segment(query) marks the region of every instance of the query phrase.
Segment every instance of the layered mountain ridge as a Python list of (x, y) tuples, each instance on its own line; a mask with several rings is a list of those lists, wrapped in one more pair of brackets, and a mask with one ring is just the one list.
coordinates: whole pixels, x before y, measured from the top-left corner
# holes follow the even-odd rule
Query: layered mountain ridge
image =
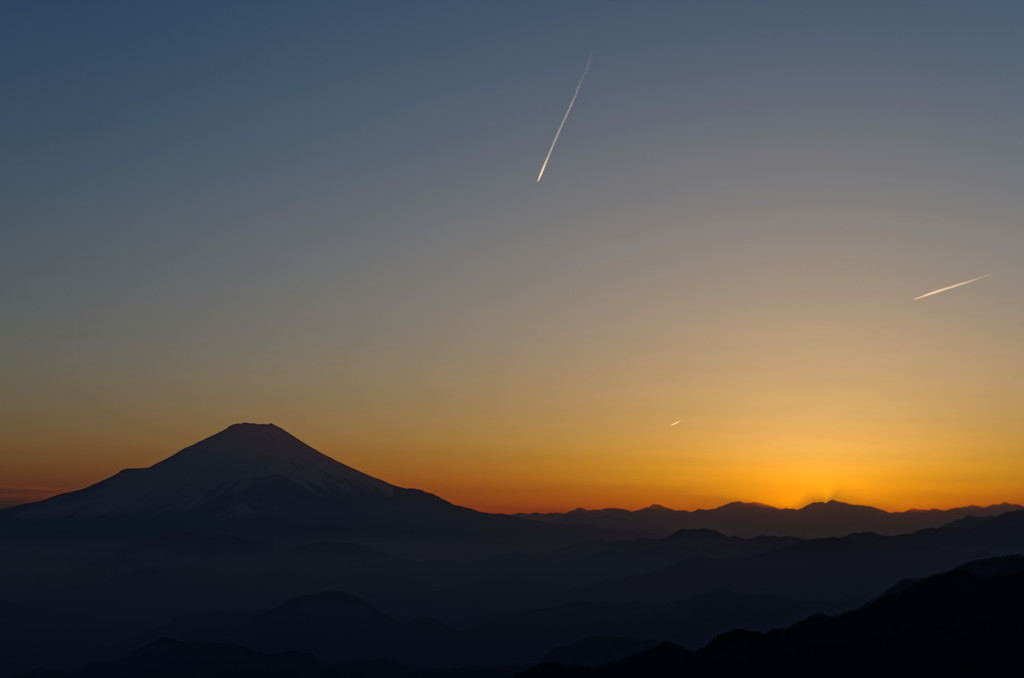
[[(738, 537), (700, 527), (653, 536), (472, 511), (422, 491), (390, 485), (325, 456), (276, 426), (239, 423), (148, 468), (127, 470), (85, 489), (0, 512), (0, 631), (8, 642), (0, 657), (0, 677), (39, 667), (99, 678), (121, 674), (112, 665), (86, 664), (120, 657), (161, 638), (233, 645), (238, 652), (223, 658), (237, 674), (257, 652), (309, 652), (322, 662), (345, 662), (345, 676), (354, 670), (350, 662), (367, 662), (366, 677), (385, 678), (394, 669), (406, 675), (503, 678), (548, 656), (595, 664), (665, 640), (695, 649), (730, 628), (765, 633), (813, 614), (832, 614), (864, 604), (885, 590), (896, 596), (920, 579), (984, 556), (1018, 554), (1024, 547), (1024, 511), (958, 519), (945, 526), (892, 536), (864, 533), (818, 539), (783, 536)], [(710, 511), (678, 512), (657, 506), (639, 511), (571, 512), (574, 517), (675, 520), (680, 515), (752, 520), (761, 515), (830, 518), (833, 531), (848, 525), (835, 516), (887, 519), (897, 514), (830, 501), (795, 510), (736, 502)], [(912, 512), (932, 520), (957, 519), (951, 512)], [(649, 675), (630, 663), (628, 675)], [(1000, 562), (977, 566), (1002, 572)], [(132, 665), (123, 676), (147, 673)]]
[(732, 502), (713, 509), (675, 510), (656, 504), (635, 511), (613, 508), (591, 510), (580, 508), (564, 513), (521, 513), (517, 516), (556, 524), (601, 527), (609, 529), (630, 530), (651, 535), (666, 534), (685, 529), (712, 529), (729, 535), (749, 538), (763, 535), (814, 538), (834, 537), (860, 532), (894, 535), (940, 526), (969, 517), (987, 517), (999, 515), (1024, 508), (1018, 505), (1006, 503), (981, 507), (973, 505), (948, 509), (915, 509), (899, 512), (889, 512), (873, 507), (832, 500), (825, 502), (813, 502), (801, 508), (778, 508), (757, 502)]

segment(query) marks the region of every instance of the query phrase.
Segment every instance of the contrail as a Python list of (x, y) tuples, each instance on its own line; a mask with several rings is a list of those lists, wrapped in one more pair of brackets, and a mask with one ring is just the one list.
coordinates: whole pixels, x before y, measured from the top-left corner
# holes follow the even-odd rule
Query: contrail
[(573, 96), (558, 128), (555, 136), (547, 154), (537, 179), (538, 183), (542, 177), (558, 138), (573, 106), (578, 95), (584, 79), (589, 69), (592, 57), (592, 52), (588, 57), (585, 69), (578, 83)]
[(962, 286), (995, 275), (995, 271), (984, 275), (973, 278), (969, 280), (939, 289), (935, 290), (914, 298), (914, 300), (918, 300), (936, 294)]

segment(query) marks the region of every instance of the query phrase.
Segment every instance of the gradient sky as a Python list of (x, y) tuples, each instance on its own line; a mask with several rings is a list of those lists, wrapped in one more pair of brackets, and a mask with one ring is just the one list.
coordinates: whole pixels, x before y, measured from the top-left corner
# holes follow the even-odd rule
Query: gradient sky
[[(694, 509), (742, 499), (787, 507), (830, 498), (894, 509), (1024, 501), (1024, 276), (1024, 3), (929, 0), (629, 2), (146, 2), (14, 0), (0, 4), (0, 311), (0, 504), (18, 503), (93, 483), (125, 467), (147, 466), (237, 421), (272, 422), (344, 463), (398, 485), (417, 487), (477, 509), (506, 511), (663, 505)], [(540, 184), (536, 176), (590, 52), (593, 63)], [(995, 276), (915, 302), (916, 295), (992, 272)]]

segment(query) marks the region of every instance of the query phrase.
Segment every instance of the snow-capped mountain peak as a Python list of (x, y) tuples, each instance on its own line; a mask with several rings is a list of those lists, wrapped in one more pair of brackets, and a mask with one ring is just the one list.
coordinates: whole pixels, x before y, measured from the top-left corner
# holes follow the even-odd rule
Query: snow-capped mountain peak
[(368, 491), (390, 495), (395, 490), (394, 486), (351, 468), (319, 452), (282, 429), (272, 424), (239, 423), (201, 441), (146, 469), (164, 480), (189, 480), (202, 485), (227, 486), (242, 490), (258, 478), (274, 477), (286, 479), (308, 489), (325, 488)]
[(346, 495), (383, 499), (394, 496), (401, 489), (345, 465), (319, 452), (273, 424), (242, 423), (233, 425), (147, 468), (124, 470), (88, 488), (15, 509), (21, 519), (93, 518), (131, 515), (147, 517), (187, 512), (201, 506), (217, 505), (216, 518), (241, 517), (255, 512), (253, 501), (266, 502), (252, 493), (264, 494), (272, 486), (275, 497), (285, 491), (291, 499)]

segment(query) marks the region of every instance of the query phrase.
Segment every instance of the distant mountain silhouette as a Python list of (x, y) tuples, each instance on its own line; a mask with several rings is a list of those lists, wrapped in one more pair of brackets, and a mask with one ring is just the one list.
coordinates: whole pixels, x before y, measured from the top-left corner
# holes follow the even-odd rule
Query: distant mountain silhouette
[(634, 511), (613, 508), (594, 510), (576, 509), (567, 513), (521, 513), (515, 515), (544, 522), (644, 532), (652, 535), (669, 533), (682, 529), (712, 529), (727, 535), (743, 537), (770, 536), (789, 536), (805, 538), (837, 537), (859, 532), (870, 532), (886, 535), (895, 535), (943, 525), (969, 516), (987, 517), (1018, 510), (1024, 507), (1006, 503), (984, 507), (971, 506), (942, 510), (937, 509), (888, 512), (872, 507), (833, 501), (815, 502), (798, 509), (780, 509), (759, 503), (733, 502), (714, 509), (675, 510), (656, 505)]
[(323, 538), (362, 543), (418, 555), (452, 555), (562, 544), (601, 534), (599, 530), (549, 525), (510, 516), (486, 514), (452, 504), (428, 492), (395, 486), (360, 472), (318, 452), (273, 424), (236, 424), (148, 468), (128, 469), (89, 487), (41, 501), (0, 510), (0, 532), (25, 533), (119, 535), (150, 535), (173, 532), (227, 535), (281, 543), (301, 543)]
[(432, 494), (389, 484), (329, 458), (273, 424), (236, 424), (147, 468), (127, 469), (89, 487), (41, 501), (0, 510), (0, 533), (40, 533), (82, 535), (152, 535), (179, 532), (230, 536), (281, 543), (303, 543), (321, 539), (359, 543), (418, 556), (438, 556), (493, 552), (567, 544), (587, 537), (667, 534), (682, 529), (705, 528), (736, 536), (780, 535), (810, 538), (862, 532), (897, 534), (940, 525), (969, 516), (990, 517), (1019, 507), (1010, 505), (896, 513), (838, 502), (815, 503), (798, 510), (736, 502), (711, 510), (675, 511), (655, 505), (638, 511), (578, 509), (566, 514), (521, 514), (514, 516), (486, 514), (452, 504)]
[(222, 521), (279, 512), (290, 503), (304, 504), (325, 497), (344, 497), (353, 500), (400, 496), (402, 489), (371, 477), (323, 455), (273, 424), (236, 424), (179, 452), (149, 468), (124, 470), (109, 478), (84, 489), (64, 494), (39, 502), (10, 508), (0, 513), (7, 520), (38, 522), (57, 519), (78, 521), (107, 519), (143, 521), (168, 520), (199, 514), (208, 519)]

